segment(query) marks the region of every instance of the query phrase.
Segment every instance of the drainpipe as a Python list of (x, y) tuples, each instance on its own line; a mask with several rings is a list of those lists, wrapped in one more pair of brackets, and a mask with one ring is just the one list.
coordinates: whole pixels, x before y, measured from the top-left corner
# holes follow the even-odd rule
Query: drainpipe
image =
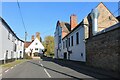
[(95, 35), (96, 35), (96, 34), (98, 31), (98, 22), (97, 21), (99, 16), (99, 12), (97, 8), (96, 8), (92, 10), (90, 15), (92, 20), (92, 34)]

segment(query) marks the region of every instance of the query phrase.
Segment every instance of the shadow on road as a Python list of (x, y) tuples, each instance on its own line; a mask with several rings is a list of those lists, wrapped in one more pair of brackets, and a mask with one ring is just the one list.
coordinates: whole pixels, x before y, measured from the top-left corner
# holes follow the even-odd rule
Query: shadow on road
[(89, 66), (86, 66), (85, 63), (71, 61), (65, 60), (54, 59), (52, 58), (43, 57), (43, 61), (50, 61), (55, 63), (61, 66), (67, 67), (80, 73), (93, 77), (97, 79), (98, 79), (102, 80), (100, 79), (105, 80), (107, 79), (112, 80), (118, 80), (118, 77), (120, 75), (116, 75), (117, 77), (117, 78), (109, 75), (105, 74), (105, 71), (102, 71), (102, 70), (98, 68), (94, 68)]
[[(77, 77), (43, 66), (42, 66), (39, 64), (31, 61), (27, 61), (40, 67), (44, 67), (45, 69), (51, 70), (51, 71), (57, 72), (57, 73), (63, 74), (63, 75), (69, 76), (69, 77), (73, 78), (72, 80), (74, 79), (77, 79), (77, 80), (84, 80)], [(70, 80), (71, 80), (71, 79)]]

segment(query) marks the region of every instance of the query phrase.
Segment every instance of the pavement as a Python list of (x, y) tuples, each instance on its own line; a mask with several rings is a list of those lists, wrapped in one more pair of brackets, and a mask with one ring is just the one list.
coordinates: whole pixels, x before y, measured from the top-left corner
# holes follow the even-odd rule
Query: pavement
[(42, 60), (33, 60), (27, 61), (25, 62), (10, 68), (11, 69), (9, 69), (2, 74), (2, 78), (4, 78), (1, 80), (20, 80), (18, 79), (23, 80), (23, 79), (26, 80), (38, 80), (45, 79), (43, 80), (50, 79), (48, 80), (52, 79), (53, 80), (53, 79), (62, 80), (87, 80), (91, 79), (98, 80), (102, 80), (100, 79), (104, 80), (108, 79), (110, 80), (114, 80), (116, 79), (112, 77), (107, 75), (102, 74), (92, 70), (93, 69), (83, 66), (85, 64), (79, 64), (75, 62), (69, 61), (58, 60), (49, 58), (45, 58)]

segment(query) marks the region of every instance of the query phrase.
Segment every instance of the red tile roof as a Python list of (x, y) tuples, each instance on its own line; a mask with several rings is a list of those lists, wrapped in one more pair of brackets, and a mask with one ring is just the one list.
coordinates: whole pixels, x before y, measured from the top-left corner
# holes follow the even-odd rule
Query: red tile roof
[(29, 46), (32, 42), (25, 42), (24, 44), (25, 48), (28, 48)]

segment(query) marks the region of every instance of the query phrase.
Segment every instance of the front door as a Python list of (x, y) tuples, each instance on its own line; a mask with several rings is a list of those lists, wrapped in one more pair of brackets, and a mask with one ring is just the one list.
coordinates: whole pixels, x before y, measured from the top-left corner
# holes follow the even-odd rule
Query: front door
[(65, 52), (64, 55), (64, 59), (67, 59), (67, 52)]

